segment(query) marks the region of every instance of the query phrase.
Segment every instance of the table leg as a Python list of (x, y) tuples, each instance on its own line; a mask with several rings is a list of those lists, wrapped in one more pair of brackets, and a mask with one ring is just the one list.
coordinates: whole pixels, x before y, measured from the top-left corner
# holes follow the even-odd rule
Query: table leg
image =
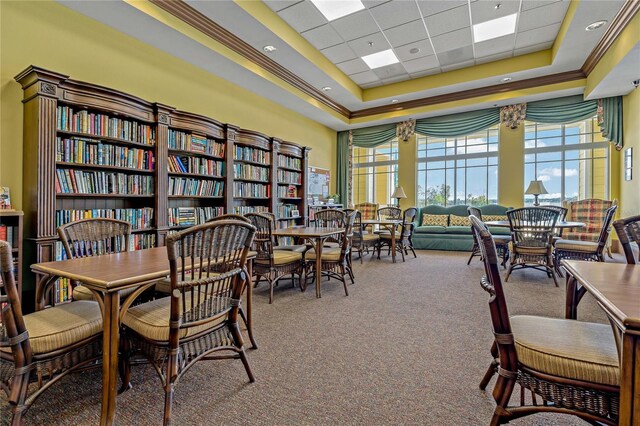
[(390, 241), (392, 256), (392, 262), (396, 264), (396, 238), (395, 240), (396, 226), (392, 224), (391, 229), (391, 243)]
[(577, 319), (577, 310), (576, 291), (578, 286), (577, 281), (571, 274), (567, 272), (566, 279), (566, 295), (565, 318), (568, 319)]
[(322, 253), (324, 240), (319, 236), (315, 241), (316, 266), (316, 275), (315, 279), (316, 283), (316, 297), (321, 299), (321, 283), (322, 261), (321, 257)]
[(622, 353), (620, 377), (620, 400), (619, 425), (629, 426), (640, 424), (640, 337), (636, 334), (624, 333), (622, 337)]
[(252, 349), (257, 349), (257, 344), (255, 340), (253, 335), (252, 322), (252, 292), (253, 284), (252, 280), (253, 266), (253, 260), (249, 260), (247, 263), (248, 276), (246, 285), (247, 285), (246, 292), (247, 290), (247, 301), (246, 305), (247, 313), (246, 311), (247, 319), (247, 331), (252, 345)]
[(104, 293), (103, 328), (103, 375), (102, 404), (100, 424), (102, 426), (112, 425), (114, 422), (116, 406), (117, 377), (118, 365), (119, 335), (119, 310), (120, 298), (118, 292)]
[(44, 309), (46, 305), (45, 294), (46, 296), (46, 290), (58, 277), (53, 275), (49, 275), (37, 274), (36, 282), (35, 309), (37, 311)]

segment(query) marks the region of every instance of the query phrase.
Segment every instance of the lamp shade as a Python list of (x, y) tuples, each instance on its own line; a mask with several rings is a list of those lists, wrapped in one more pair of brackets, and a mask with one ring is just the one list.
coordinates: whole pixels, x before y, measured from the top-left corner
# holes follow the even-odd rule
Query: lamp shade
[(397, 186), (391, 196), (391, 198), (402, 199), (407, 198), (407, 197), (402, 186)]
[(532, 180), (529, 185), (525, 192), (525, 194), (530, 195), (532, 195), (549, 194), (544, 186), (542, 181), (538, 180)]

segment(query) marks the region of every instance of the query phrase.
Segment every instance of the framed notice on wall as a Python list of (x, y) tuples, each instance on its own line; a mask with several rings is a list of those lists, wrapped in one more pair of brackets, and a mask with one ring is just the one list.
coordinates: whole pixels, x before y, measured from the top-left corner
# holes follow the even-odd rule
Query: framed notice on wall
[(316, 167), (309, 167), (308, 180), (308, 187), (307, 189), (308, 197), (318, 197), (318, 199), (324, 199), (328, 198), (330, 185), (330, 170)]

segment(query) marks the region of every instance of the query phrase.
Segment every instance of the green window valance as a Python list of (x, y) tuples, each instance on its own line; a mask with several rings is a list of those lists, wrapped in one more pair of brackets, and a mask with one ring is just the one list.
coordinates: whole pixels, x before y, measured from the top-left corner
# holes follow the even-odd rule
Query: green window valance
[(415, 128), (416, 132), (427, 136), (440, 137), (453, 137), (467, 135), (490, 127), (500, 122), (500, 108), (487, 109), (447, 115), (416, 120), (416, 124)]
[(597, 100), (584, 101), (582, 95), (566, 97), (532, 102), (527, 103), (526, 116), (527, 120), (541, 123), (552, 124), (561, 124), (574, 122), (587, 119), (596, 115), (597, 109)]
[(353, 146), (368, 148), (372, 148), (390, 141), (396, 137), (396, 123), (388, 124), (356, 129), (352, 129), (352, 142)]

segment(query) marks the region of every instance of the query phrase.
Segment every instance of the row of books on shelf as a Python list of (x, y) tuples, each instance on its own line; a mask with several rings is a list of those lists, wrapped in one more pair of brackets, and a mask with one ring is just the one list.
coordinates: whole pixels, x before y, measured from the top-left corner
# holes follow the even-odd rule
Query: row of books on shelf
[(285, 170), (278, 170), (277, 173), (278, 182), (282, 183), (301, 184), (302, 182), (302, 174), (298, 172), (289, 171)]
[(297, 205), (293, 204), (280, 204), (277, 208), (277, 217), (280, 218), (298, 217), (300, 213)]
[(241, 198), (266, 198), (270, 197), (271, 193), (271, 189), (270, 185), (248, 182), (234, 182), (234, 197)]
[(269, 152), (260, 149), (249, 147), (235, 146), (234, 158), (235, 160), (250, 161), (264, 164), (265, 166), (269, 165), (271, 160), (271, 156)]
[(155, 144), (155, 131), (152, 125), (142, 124), (132, 120), (127, 120), (85, 110), (74, 111), (73, 107), (65, 106), (57, 106), (57, 129), (62, 131), (73, 132), (123, 139), (128, 141), (150, 145)]
[(291, 185), (289, 186), (278, 186), (277, 189), (277, 196), (280, 198), (294, 198), (298, 197), (298, 190), (296, 186)]
[(269, 212), (269, 208), (265, 206), (234, 206), (233, 211), (233, 213), (243, 215), (249, 213), (258, 213)]
[(138, 195), (153, 195), (154, 189), (154, 181), (152, 176), (140, 175), (129, 175), (122, 173), (74, 170), (59, 167), (56, 171), (56, 193), (91, 194), (115, 194)]
[(65, 139), (58, 137), (56, 143), (56, 161), (84, 164), (109, 166), (133, 168), (147, 170), (153, 170), (155, 166), (154, 152), (150, 150), (119, 146), (100, 142), (77, 139)]
[[(78, 251), (80, 257), (82, 257), (85, 252), (89, 254), (93, 253), (98, 254), (102, 254), (107, 252), (120, 251), (124, 251), (125, 237), (119, 238), (110, 238), (98, 243), (93, 243), (89, 246), (84, 247), (80, 245), (77, 245), (73, 248)], [(149, 233), (143, 233), (139, 234), (131, 234), (129, 238), (129, 250), (131, 251), (152, 248), (156, 246), (156, 238), (155, 234)], [(58, 261), (64, 260), (68, 258), (62, 242), (58, 241), (55, 244), (55, 260)]]
[(4, 225), (0, 225), (0, 241), (6, 241), (14, 248), (18, 247), (19, 235), (18, 226), (10, 225), (6, 225), (2, 224)]
[(107, 218), (125, 221), (131, 223), (133, 230), (146, 229), (151, 228), (153, 223), (154, 209), (146, 207), (144, 208), (103, 209), (78, 209), (56, 210), (56, 226), (60, 226), (64, 224), (84, 219), (99, 218)]
[(169, 177), (168, 195), (193, 196), (211, 196), (220, 197), (224, 195), (224, 181), (218, 181), (178, 177)]
[(278, 157), (278, 165), (279, 167), (283, 167), (300, 170), (302, 169), (302, 160), (298, 158), (292, 157), (285, 155), (280, 154)]
[(224, 157), (225, 147), (224, 143), (218, 142), (214, 140), (184, 132), (171, 129), (170, 128), (168, 136), (168, 148), (173, 149), (187, 151), (215, 156), (223, 158)]
[(224, 214), (224, 207), (177, 207), (177, 208), (168, 208), (168, 223), (170, 227), (179, 226), (192, 226), (202, 224), (214, 217), (219, 216)]
[(255, 166), (248, 164), (234, 164), (234, 179), (251, 179), (265, 181), (269, 181), (269, 169), (264, 167)]
[(168, 159), (168, 171), (174, 173), (186, 173), (203, 174), (215, 177), (223, 177), (225, 174), (225, 163), (222, 161), (217, 161), (205, 158), (186, 156), (180, 156), (170, 155)]

